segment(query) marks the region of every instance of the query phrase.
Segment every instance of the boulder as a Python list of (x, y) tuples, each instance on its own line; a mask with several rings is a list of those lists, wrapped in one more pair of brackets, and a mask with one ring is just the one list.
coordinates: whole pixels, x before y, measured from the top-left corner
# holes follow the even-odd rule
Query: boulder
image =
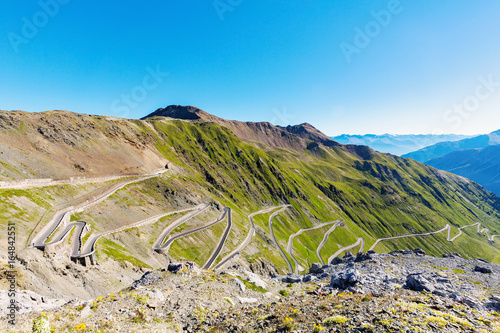
[(158, 290), (153, 290), (148, 292), (147, 293), (147, 294), (149, 297), (147, 305), (150, 309), (151, 308), (155, 309), (159, 307), (165, 302), (165, 298), (163, 294)]
[(249, 267), (251, 271), (252, 272), (262, 276), (271, 276), (279, 274), (277, 270), (271, 262), (263, 258), (258, 259), (260, 260), (251, 263)]
[(306, 283), (308, 282), (312, 282), (318, 280), (318, 278), (316, 276), (312, 275), (306, 275), (302, 278), (302, 282)]
[(446, 253), (441, 257), (446, 258), (462, 258), (460, 254), (456, 253)]
[(290, 273), (286, 275), (288, 276), (283, 277), (282, 280), (283, 283), (298, 283), (302, 281), (302, 279), (300, 275), (292, 274)]
[(188, 262), (184, 263), (170, 263), (168, 266), (167, 270), (175, 274), (179, 273), (180, 272), (186, 272), (190, 271), (194, 269), (195, 265), (193, 262)]
[(80, 317), (84, 319), (89, 317), (92, 313), (90, 305), (86, 305), (81, 311), (80, 313)]
[(343, 260), (338, 257), (335, 257), (331, 262), (330, 264), (333, 265), (337, 265), (343, 262)]
[(405, 287), (412, 290), (419, 291), (425, 291), (443, 297), (452, 295), (454, 291), (449, 278), (441, 276), (440, 274), (428, 273), (409, 274), (406, 279), (406, 283)]
[(423, 250), (419, 248), (413, 250), (414, 254), (415, 254), (419, 256), (425, 256), (426, 254), (427, 253)]
[(342, 289), (346, 289), (350, 287), (354, 287), (360, 280), (360, 275), (359, 271), (355, 268), (354, 264), (349, 264), (344, 270), (333, 274), (331, 280), (330, 285), (335, 288)]
[(479, 258), (475, 260), (480, 261), (481, 261), (481, 262), (489, 264), (490, 262), (484, 259), (480, 258)]
[(420, 273), (416, 274), (411, 274), (407, 276), (406, 281), (406, 286), (407, 288), (412, 290), (422, 292), (420, 291), (433, 292), (435, 289), (432, 281), (426, 274)]
[(171, 263), (170, 265), (169, 263), (167, 270), (170, 272), (176, 273), (180, 271), (182, 269), (183, 265), (182, 263)]
[(238, 296), (237, 298), (239, 302), (243, 304), (248, 303), (254, 303), (258, 302), (258, 299), (254, 298), (248, 298), (240, 297)]
[(245, 273), (247, 276), (247, 281), (248, 281), (255, 284), (256, 286), (264, 288), (267, 288), (267, 283), (262, 280), (258, 275), (250, 272), (245, 272)]
[(475, 272), (479, 272), (485, 274), (491, 274), (492, 272), (492, 270), (486, 267), (479, 266), (475, 266), (474, 270)]
[(317, 263), (313, 263), (310, 269), (309, 268), (309, 273), (312, 274), (320, 274), (324, 272), (324, 270), (321, 264)]
[(358, 253), (355, 260), (354, 261), (356, 262), (360, 262), (369, 260), (373, 260), (375, 256), (375, 252), (371, 251), (367, 251), (369, 252), (362, 254), (364, 253)]
[(244, 283), (240, 280), (237, 278), (233, 278), (233, 279), (238, 287), (244, 292), (246, 291), (246, 287)]
[(344, 262), (349, 261), (354, 259), (354, 257), (352, 253), (348, 251), (347, 251), (342, 259), (343, 259)]

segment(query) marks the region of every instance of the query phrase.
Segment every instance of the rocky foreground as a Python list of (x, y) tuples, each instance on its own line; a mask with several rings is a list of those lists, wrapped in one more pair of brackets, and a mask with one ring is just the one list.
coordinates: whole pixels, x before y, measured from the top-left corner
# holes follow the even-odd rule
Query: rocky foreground
[(8, 326), (4, 319), (0, 325), (0, 331), (41, 332), (68, 332), (81, 331), (94, 332), (344, 332), (500, 332), (500, 266), (480, 260), (465, 260), (452, 253), (442, 258), (428, 257), (420, 250), (382, 254), (370, 253), (354, 256), (349, 254), (330, 265), (312, 264), (309, 274), (262, 277), (238, 266), (220, 272), (202, 271), (191, 264), (171, 264), (167, 269), (148, 272), (127, 289), (91, 300), (73, 300), (44, 312), (35, 310), (18, 315), (16, 327)]

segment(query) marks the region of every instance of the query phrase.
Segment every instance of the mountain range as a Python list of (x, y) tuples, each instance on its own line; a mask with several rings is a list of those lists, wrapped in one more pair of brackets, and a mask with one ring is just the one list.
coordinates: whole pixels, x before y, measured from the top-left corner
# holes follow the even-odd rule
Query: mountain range
[[(500, 250), (491, 237), (500, 233), (500, 198), (467, 179), (406, 158), (380, 153), (366, 146), (340, 144), (306, 123), (294, 126), (280, 127), (264, 122), (242, 122), (223, 119), (191, 106), (172, 105), (157, 110), (140, 120), (78, 114), (66, 111), (33, 113), (18, 111), (0, 111), (0, 217), (2, 229), (11, 221), (17, 225), (21, 287), (54, 297), (65, 295), (95, 297), (112, 286), (116, 289), (129, 285), (147, 269), (164, 267), (175, 258), (193, 261), (208, 268), (237, 263), (254, 270), (273, 268), (281, 273), (301, 271), (315, 262), (328, 262), (344, 251), (365, 251), (372, 247), (376, 252), (420, 248), (435, 256), (454, 251), (465, 257), (479, 257), (495, 262), (500, 262)], [(88, 248), (88, 241), (102, 235), (92, 255), (99, 265), (82, 268), (69, 260), (68, 253)], [(47, 242), (62, 239), (56, 246), (38, 246), (41, 235), (49, 235)], [(169, 245), (159, 251), (154, 247), (163, 234)], [(7, 246), (4, 241), (0, 246), (0, 258), (6, 258)], [(485, 229), (480, 234), (473, 227), (479, 224)], [(56, 235), (65, 226), (68, 234)], [(61, 220), (61, 227), (53, 223)]]
[(471, 136), (450, 134), (442, 135), (423, 135), (396, 135), (390, 134), (376, 135), (374, 134), (358, 135), (343, 134), (338, 136), (332, 137), (332, 139), (342, 144), (346, 144), (365, 145), (380, 152), (389, 153), (400, 156), (444, 141), (458, 141), (469, 137)]
[(500, 130), (486, 135), (480, 135), (475, 137), (453, 142), (442, 142), (432, 146), (427, 147), (418, 151), (404, 155), (403, 157), (411, 158), (435, 167), (444, 170), (466, 177), (477, 182), (489, 190), (500, 196)]
[(403, 157), (411, 158), (424, 163), (434, 159), (459, 150), (472, 149), (481, 149), (490, 146), (500, 144), (500, 130), (488, 134), (475, 136), (474, 137), (456, 141), (448, 141), (440, 142), (407, 154), (404, 154)]

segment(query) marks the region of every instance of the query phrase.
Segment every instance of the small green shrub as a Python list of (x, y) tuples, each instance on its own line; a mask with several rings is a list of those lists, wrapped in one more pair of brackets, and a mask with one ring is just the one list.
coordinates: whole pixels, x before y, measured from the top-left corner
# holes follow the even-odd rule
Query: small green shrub
[(285, 289), (281, 289), (283, 290), (279, 290), (279, 294), (283, 296), (284, 297), (285, 297), (289, 296), (288, 291)]
[(325, 319), (323, 322), (325, 325), (330, 326), (337, 325), (341, 325), (345, 324), (348, 320), (348, 318), (344, 316), (337, 315)]
[(37, 333), (49, 333), (51, 332), (49, 324), (49, 321), (45, 318), (41, 316), (37, 318), (33, 321), (33, 323), (32, 332)]

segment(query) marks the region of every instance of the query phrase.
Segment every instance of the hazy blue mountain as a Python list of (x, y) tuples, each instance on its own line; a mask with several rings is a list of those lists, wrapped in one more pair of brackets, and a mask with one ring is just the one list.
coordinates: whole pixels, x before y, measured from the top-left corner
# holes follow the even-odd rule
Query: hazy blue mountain
[(440, 142), (413, 152), (403, 155), (403, 157), (411, 158), (424, 163), (433, 159), (446, 155), (455, 151), (467, 149), (479, 149), (494, 145), (500, 144), (500, 130), (489, 134), (481, 135), (457, 141)]
[(449, 134), (451, 135), (393, 135), (389, 134), (377, 135), (372, 134), (360, 135), (355, 135), (343, 134), (339, 136), (332, 137), (332, 139), (340, 143), (345, 144), (365, 145), (380, 152), (389, 153), (396, 155), (403, 155), (443, 141), (458, 141), (469, 137), (471, 136)]
[(467, 149), (455, 151), (444, 156), (433, 159), (427, 162), (428, 165), (460, 175), (475, 181), (483, 186), (490, 191), (500, 196), (500, 145), (493, 145), (480, 149)]

